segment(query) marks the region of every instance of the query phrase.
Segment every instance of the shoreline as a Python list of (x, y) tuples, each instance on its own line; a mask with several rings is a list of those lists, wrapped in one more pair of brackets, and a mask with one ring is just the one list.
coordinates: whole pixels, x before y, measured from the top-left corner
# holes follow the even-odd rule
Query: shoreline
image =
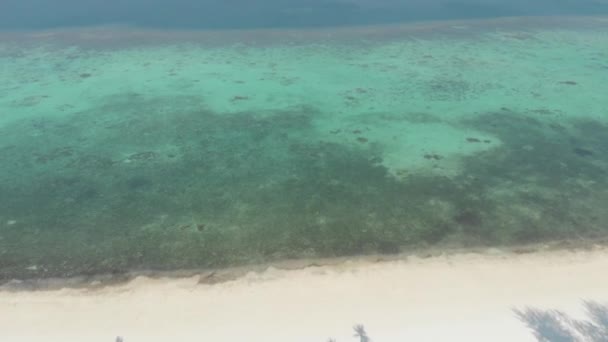
[(527, 255), (541, 255), (545, 253), (573, 253), (601, 251), (608, 253), (608, 237), (598, 239), (562, 240), (512, 246), (497, 246), (459, 247), (453, 248), (437, 246), (416, 249), (411, 251), (397, 254), (374, 254), (319, 258), (309, 258), (278, 260), (254, 264), (215, 268), (160, 270), (133, 270), (115, 274), (107, 273), (69, 277), (50, 277), (3, 280), (0, 284), (0, 292), (43, 291), (52, 291), (66, 288), (73, 289), (102, 289), (108, 287), (121, 286), (129, 283), (139, 278), (175, 280), (187, 278), (197, 278), (197, 284), (206, 285), (223, 284), (238, 280), (251, 274), (263, 274), (270, 269), (285, 272), (328, 267), (340, 268), (355, 264), (380, 264), (394, 262), (415, 262), (427, 260), (457, 258), (464, 256), (473, 256), (503, 259), (508, 258), (516, 258)]
[(362, 323), (374, 341), (392, 341), (412, 339), (418, 341), (442, 341), (456, 337), (474, 341), (534, 341), (532, 334), (513, 314), (513, 309), (532, 307), (543, 309), (559, 309), (575, 316), (581, 316), (582, 300), (608, 302), (608, 277), (599, 270), (608, 268), (608, 248), (597, 247), (587, 251), (557, 250), (520, 254), (490, 253), (482, 254), (470, 253), (378, 262), (357, 260), (335, 265), (289, 270), (269, 268), (262, 272), (250, 272), (235, 280), (216, 284), (200, 284), (198, 277), (176, 278), (150, 278), (141, 276), (123, 284), (91, 289), (79, 288), (32, 291), (0, 291), (0, 327), (4, 336), (12, 341), (59, 341), (83, 339), (90, 341), (114, 341), (116, 336), (122, 336), (126, 342), (180, 340), (238, 341), (243, 340), (288, 341), (325, 341), (332, 336), (338, 341), (352, 340), (351, 326)]

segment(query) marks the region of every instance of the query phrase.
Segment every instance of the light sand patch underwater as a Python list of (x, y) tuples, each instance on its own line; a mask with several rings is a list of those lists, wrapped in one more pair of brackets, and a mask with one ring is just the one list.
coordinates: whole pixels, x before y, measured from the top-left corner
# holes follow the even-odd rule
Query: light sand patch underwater
[(608, 40), (606, 20), (569, 18), (551, 23), (541, 18), (518, 18), (491, 21), (413, 24), (409, 26), (359, 29), (359, 36), (336, 31), (176, 32), (163, 33), (132, 30), (65, 31), (46, 34), (4, 34), (0, 46), (0, 160), (0, 280), (123, 272), (131, 270), (222, 267), (284, 259), (400, 252), (434, 246), (503, 245), (575, 238), (593, 239), (606, 236), (608, 103)]

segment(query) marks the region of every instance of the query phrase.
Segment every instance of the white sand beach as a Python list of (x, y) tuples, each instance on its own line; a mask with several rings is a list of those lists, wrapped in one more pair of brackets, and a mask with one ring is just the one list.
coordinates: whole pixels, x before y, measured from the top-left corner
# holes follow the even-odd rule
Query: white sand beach
[(326, 341), (331, 337), (339, 341), (354, 341), (352, 325), (364, 324), (371, 338), (376, 341), (535, 341), (527, 327), (514, 316), (512, 309), (528, 306), (544, 309), (559, 309), (582, 318), (582, 300), (608, 301), (608, 249), (597, 247), (586, 251), (545, 251), (521, 254), (491, 250), (480, 253), (469, 253), (378, 262), (366, 260), (346, 261), (330, 266), (312, 267), (296, 270), (282, 270), (272, 267), (263, 272), (252, 272), (236, 280), (213, 284), (199, 284), (199, 277), (153, 279), (142, 276), (124, 284), (108, 286), (98, 289), (71, 289), (32, 291), (4, 291), (0, 293), (0, 329), (3, 341), (114, 341), (119, 335), (127, 342), (178, 341)]

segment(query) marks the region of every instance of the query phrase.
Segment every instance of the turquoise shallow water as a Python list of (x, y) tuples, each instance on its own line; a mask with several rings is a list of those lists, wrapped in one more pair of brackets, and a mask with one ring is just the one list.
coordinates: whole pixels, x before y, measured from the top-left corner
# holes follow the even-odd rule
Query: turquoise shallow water
[(232, 266), (287, 259), (369, 254), (390, 254), (432, 248), (516, 245), (568, 239), (600, 239), (606, 235), (608, 103), (608, 27), (604, 19), (569, 19), (568, 24), (520, 19), (365, 28), (355, 30), (212, 32), (169, 32), (103, 29), (7, 34), (0, 41), (0, 204), (0, 279), (77, 276), (145, 269), (167, 270)]

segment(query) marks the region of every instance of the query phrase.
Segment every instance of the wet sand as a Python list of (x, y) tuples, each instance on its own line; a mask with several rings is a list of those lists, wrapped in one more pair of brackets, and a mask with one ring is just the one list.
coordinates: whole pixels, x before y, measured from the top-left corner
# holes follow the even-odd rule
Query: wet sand
[(353, 341), (352, 325), (362, 323), (374, 341), (535, 341), (525, 325), (514, 316), (512, 309), (530, 306), (543, 309), (561, 309), (577, 317), (582, 317), (582, 300), (608, 302), (608, 249), (598, 246), (584, 251), (542, 251), (526, 254), (489, 250), (479, 253), (470, 253), (378, 262), (367, 260), (345, 261), (338, 264), (293, 270), (282, 270), (271, 267), (262, 272), (252, 272), (235, 280), (214, 284), (201, 284), (198, 276), (183, 278), (157, 278), (139, 277), (127, 283), (93, 289), (89, 288), (33, 291), (0, 291), (0, 331), (5, 341), (114, 341), (117, 336), (122, 336), (125, 342), (149, 341), (327, 341), (331, 336), (338, 341)]

